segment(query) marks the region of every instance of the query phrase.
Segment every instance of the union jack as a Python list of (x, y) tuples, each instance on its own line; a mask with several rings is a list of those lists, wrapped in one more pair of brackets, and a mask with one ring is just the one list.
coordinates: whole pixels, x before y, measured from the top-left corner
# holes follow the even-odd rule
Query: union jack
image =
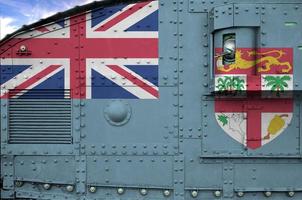
[[(1, 90), (0, 98), (9, 98), (8, 91), (13, 90), (20, 91), (20, 94), (30, 94), (31, 90), (40, 89), (52, 89), (71, 90), (71, 97), (84, 99), (99, 98), (124, 98), (155, 99), (159, 98), (158, 83), (158, 1), (148, 1), (132, 4), (123, 4), (97, 9), (82, 15), (74, 16), (41, 27), (35, 28), (28, 32), (16, 36), (8, 42), (15, 45), (9, 50), (4, 48), (0, 50), (1, 60), (0, 66), (1, 70), (0, 78)], [(28, 55), (19, 54), (21, 45), (27, 47)]]

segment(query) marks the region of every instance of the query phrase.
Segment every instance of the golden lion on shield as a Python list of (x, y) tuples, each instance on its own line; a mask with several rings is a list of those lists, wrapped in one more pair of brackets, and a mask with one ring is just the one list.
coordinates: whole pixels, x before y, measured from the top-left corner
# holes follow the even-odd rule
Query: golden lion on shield
[[(288, 62), (281, 62), (280, 59), (284, 54), (285, 56), (285, 52), (281, 50), (274, 50), (262, 53), (254, 51), (250, 51), (248, 52), (249, 56), (254, 56), (259, 55), (263, 57), (252, 60), (247, 60), (242, 57), (242, 53), (243, 54), (241, 50), (237, 50), (235, 56), (235, 63), (228, 65), (223, 65), (223, 60), (222, 56), (219, 56), (217, 60), (217, 67), (218, 71), (227, 72), (229, 72), (236, 69), (248, 69), (254, 67), (259, 63), (263, 63), (263, 66), (258, 67), (257, 71), (260, 72), (265, 72), (270, 71), (273, 66), (276, 67), (286, 67), (281, 70), (281, 72), (285, 73), (289, 73), (292, 68), (291, 64)], [(279, 55), (275, 57), (268, 54), (273, 54), (271, 53), (276, 53)]]

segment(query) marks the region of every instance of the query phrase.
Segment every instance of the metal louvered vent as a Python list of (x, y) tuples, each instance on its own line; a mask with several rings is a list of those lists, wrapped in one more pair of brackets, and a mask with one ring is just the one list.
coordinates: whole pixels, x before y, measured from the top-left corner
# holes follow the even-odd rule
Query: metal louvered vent
[(10, 92), (10, 95), (8, 111), (9, 115), (9, 143), (16, 144), (72, 144), (71, 125), (71, 105), (70, 92), (49, 90), (30, 90), (28, 95), (24, 91), (20, 93), (15, 91)]

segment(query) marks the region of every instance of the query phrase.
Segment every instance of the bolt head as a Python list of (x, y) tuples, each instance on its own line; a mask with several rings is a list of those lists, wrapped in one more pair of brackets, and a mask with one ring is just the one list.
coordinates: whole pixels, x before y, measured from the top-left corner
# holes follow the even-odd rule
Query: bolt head
[(117, 191), (118, 194), (123, 194), (124, 193), (124, 189), (122, 188), (118, 188)]
[(243, 197), (244, 196), (244, 192), (239, 191), (238, 193), (237, 191), (237, 196), (239, 197)]
[(289, 191), (288, 194), (289, 197), (293, 197), (295, 194), (295, 192), (293, 191)]
[(163, 192), (164, 196), (166, 196), (167, 197), (171, 195), (169, 194), (171, 194), (169, 190), (164, 190)]
[(273, 194), (269, 191), (267, 191), (263, 194), (267, 197), (269, 197)]
[(89, 188), (89, 192), (94, 193), (95, 193), (97, 189), (95, 188), (97, 187), (92, 186), (90, 187)]
[(198, 195), (198, 191), (195, 191), (195, 190), (191, 192), (191, 196), (194, 198), (196, 198)]
[(45, 183), (44, 185), (43, 183), (43, 187), (45, 190), (49, 190), (51, 187), (51, 185), (47, 183)]
[(74, 190), (74, 186), (72, 185), (68, 185), (67, 187), (66, 185), (66, 189), (68, 192), (72, 192)]
[(21, 44), (20, 49), (21, 52), (25, 52), (27, 49), (28, 48), (24, 45), (22, 45)]
[(216, 197), (220, 197), (221, 195), (221, 191), (218, 191), (218, 190), (214, 192), (214, 196)]
[(22, 181), (16, 181), (15, 184), (16, 187), (22, 187), (23, 183)]
[(148, 191), (145, 189), (141, 189), (140, 192), (140, 194), (144, 196), (147, 195)]

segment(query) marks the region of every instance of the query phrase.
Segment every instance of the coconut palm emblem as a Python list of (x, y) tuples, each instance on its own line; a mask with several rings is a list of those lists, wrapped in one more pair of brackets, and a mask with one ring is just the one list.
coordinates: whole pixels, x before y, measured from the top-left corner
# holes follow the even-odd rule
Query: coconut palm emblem
[[(277, 138), (286, 128), (292, 119), (293, 105), (293, 99), (285, 94), (293, 89), (293, 76), (292, 53), (292, 49), (288, 48), (277, 49), (263, 48), (259, 53), (254, 50), (246, 48), (241, 48), (236, 50), (236, 55), (233, 63), (222, 63), (221, 58), (216, 58), (215, 81), (215, 91), (219, 93), (230, 92), (240, 93), (245, 95), (238, 97), (226, 96), (222, 98), (216, 96), (215, 103), (215, 114), (218, 125), (230, 136), (238, 142), (251, 149), (257, 149)], [(258, 96), (250, 98), (251, 92), (257, 92)], [(216, 49), (217, 55), (222, 49)], [(261, 58), (257, 59), (257, 54), (261, 54)]]
[(265, 80), (266, 87), (270, 87), (270, 90), (278, 92), (283, 91), (287, 88), (289, 87), (289, 86), (288, 82), (291, 81), (291, 77), (288, 75), (284, 75), (280, 76), (265, 76), (264, 80)]

